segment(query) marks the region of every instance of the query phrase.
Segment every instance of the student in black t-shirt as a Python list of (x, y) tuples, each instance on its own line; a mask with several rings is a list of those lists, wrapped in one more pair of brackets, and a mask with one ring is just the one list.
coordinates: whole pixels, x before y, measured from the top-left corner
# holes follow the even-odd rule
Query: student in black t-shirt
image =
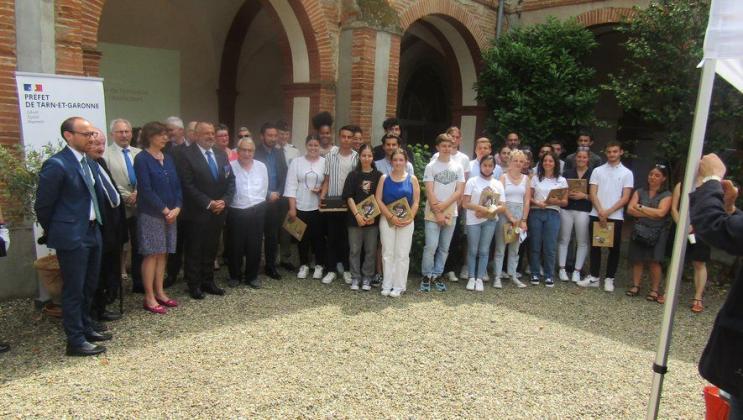
[[(350, 270), (352, 275), (351, 290), (359, 290), (359, 283), (364, 291), (371, 290), (371, 280), (374, 275), (377, 250), (379, 216), (369, 217), (374, 207), (370, 205), (357, 210), (357, 205), (370, 196), (374, 195), (380, 178), (382, 174), (376, 169), (372, 149), (368, 144), (362, 144), (359, 149), (359, 157), (357, 166), (347, 177), (344, 185), (342, 197), (348, 202), (348, 233)], [(364, 251), (363, 266), (361, 266), (361, 252), (363, 246)]]

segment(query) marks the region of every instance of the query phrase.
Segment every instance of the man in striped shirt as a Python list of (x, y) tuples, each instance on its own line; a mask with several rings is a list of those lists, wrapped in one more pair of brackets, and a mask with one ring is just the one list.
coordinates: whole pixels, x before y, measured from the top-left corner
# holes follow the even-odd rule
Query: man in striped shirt
[[(322, 185), (320, 197), (322, 208), (326, 199), (340, 199), (347, 176), (357, 164), (358, 154), (352, 149), (353, 141), (353, 126), (345, 126), (339, 129), (339, 142), (338, 147), (332, 150), (325, 158), (325, 178)], [(327, 266), (327, 273), (321, 282), (329, 285), (336, 277), (336, 273), (331, 269), (336, 266), (338, 273), (343, 275), (346, 284), (351, 284), (351, 274), (343, 268), (348, 266), (348, 250), (346, 220), (346, 213), (342, 212), (325, 212), (328, 239)]]

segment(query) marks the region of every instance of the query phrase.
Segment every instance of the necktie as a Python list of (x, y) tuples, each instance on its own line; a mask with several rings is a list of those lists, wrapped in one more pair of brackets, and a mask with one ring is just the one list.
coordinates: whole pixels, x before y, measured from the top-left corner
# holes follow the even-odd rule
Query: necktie
[(93, 183), (92, 173), (86, 158), (84, 156), (80, 161), (83, 168), (85, 182), (91, 196), (93, 203), (93, 207), (96, 220), (99, 224), (103, 224), (99, 207), (97, 197)]
[(128, 174), (129, 181), (131, 186), (136, 188), (137, 181), (132, 162), (130, 156), (130, 151), (127, 147), (126, 149), (121, 149), (124, 154), (124, 158)]
[(211, 150), (207, 150), (206, 152), (208, 164), (210, 168), (210, 170), (215, 181), (218, 179), (218, 171), (216, 163), (212, 155), (212, 151)]

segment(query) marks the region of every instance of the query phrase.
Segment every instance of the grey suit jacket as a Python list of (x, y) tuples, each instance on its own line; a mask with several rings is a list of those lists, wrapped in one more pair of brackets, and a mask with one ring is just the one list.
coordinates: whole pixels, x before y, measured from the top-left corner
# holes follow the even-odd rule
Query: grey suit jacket
[[(122, 148), (115, 143), (107, 146), (104, 152), (103, 157), (115, 182), (124, 203), (136, 189), (130, 182), (126, 166), (123, 157)], [(136, 205), (132, 206), (126, 204), (126, 218), (134, 216), (136, 212)], [(143, 150), (130, 146), (132, 165), (136, 155)]]

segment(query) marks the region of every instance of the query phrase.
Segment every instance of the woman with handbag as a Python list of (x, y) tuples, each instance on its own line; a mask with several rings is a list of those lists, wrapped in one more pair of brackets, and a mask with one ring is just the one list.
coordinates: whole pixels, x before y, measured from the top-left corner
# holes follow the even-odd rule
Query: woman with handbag
[(640, 291), (642, 274), (646, 262), (649, 267), (651, 283), (651, 288), (646, 296), (646, 300), (660, 303), (664, 303), (664, 297), (659, 292), (659, 288), (662, 277), (662, 263), (670, 230), (670, 211), (672, 199), (672, 193), (665, 187), (668, 176), (668, 170), (665, 165), (657, 164), (648, 173), (647, 186), (634, 192), (628, 206), (628, 213), (637, 219), (633, 228), (629, 250), (629, 259), (632, 264), (632, 274), (633, 286), (627, 290), (626, 295), (632, 297), (637, 296)]

